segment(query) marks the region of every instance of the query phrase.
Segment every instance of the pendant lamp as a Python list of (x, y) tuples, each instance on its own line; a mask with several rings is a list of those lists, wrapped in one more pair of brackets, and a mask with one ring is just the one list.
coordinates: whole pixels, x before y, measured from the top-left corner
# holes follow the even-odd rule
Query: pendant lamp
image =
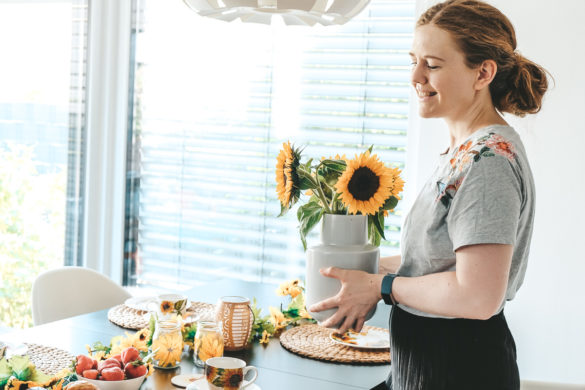
[(286, 25), (307, 25), (312, 26), (318, 23), (325, 25), (344, 24), (366, 7), (370, 0), (183, 0), (186, 4), (200, 15), (226, 21), (232, 21), (239, 18), (244, 22), (270, 24), (273, 15), (280, 15)]

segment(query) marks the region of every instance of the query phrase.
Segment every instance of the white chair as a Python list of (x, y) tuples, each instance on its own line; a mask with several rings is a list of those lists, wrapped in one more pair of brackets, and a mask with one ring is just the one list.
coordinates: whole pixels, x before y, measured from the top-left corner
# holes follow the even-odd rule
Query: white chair
[(32, 306), (33, 322), (35, 326), (65, 318), (109, 308), (121, 303), (131, 296), (125, 289), (104, 275), (91, 269), (80, 267), (64, 267), (47, 271), (39, 275), (33, 283), (32, 296)]

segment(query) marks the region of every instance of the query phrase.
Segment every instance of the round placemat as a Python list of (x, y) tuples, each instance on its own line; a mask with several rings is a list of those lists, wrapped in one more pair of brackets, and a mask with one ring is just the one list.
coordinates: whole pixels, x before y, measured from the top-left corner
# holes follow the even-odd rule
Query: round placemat
[[(124, 304), (120, 304), (111, 308), (108, 312), (108, 319), (113, 323), (124, 328), (137, 330), (142, 329), (148, 326), (150, 317), (147, 311), (137, 310), (129, 307)], [(215, 305), (201, 302), (191, 302), (191, 306), (187, 310), (185, 318), (188, 323), (191, 318), (192, 321), (205, 320), (213, 320), (215, 313)]]
[[(304, 325), (288, 329), (279, 336), (282, 347), (294, 353), (314, 359), (335, 362), (369, 364), (381, 364), (390, 362), (390, 352), (387, 350), (362, 349), (341, 345), (334, 342), (330, 338), (330, 334), (332, 330), (316, 325)], [(364, 326), (364, 330), (372, 330), (387, 331), (386, 329), (368, 326)]]
[(28, 348), (26, 354), (37, 369), (48, 375), (54, 375), (71, 366), (75, 356), (68, 352), (57, 348), (42, 345), (25, 343)]

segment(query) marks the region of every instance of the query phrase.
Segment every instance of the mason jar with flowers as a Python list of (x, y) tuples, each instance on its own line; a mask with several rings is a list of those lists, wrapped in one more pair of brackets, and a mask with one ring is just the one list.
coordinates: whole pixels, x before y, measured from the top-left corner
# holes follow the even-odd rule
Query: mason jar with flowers
[[(384, 220), (398, 203), (404, 184), (399, 168), (386, 166), (372, 151), (372, 147), (351, 159), (338, 155), (332, 158), (324, 158), (314, 163), (312, 158), (302, 163), (302, 150), (286, 142), (277, 157), (276, 172), (276, 189), (281, 206), (280, 216), (285, 215), (305, 194), (309, 199), (298, 207), (297, 215), (300, 237), (307, 254), (305, 286), (306, 287), (306, 307), (337, 294), (340, 288), (340, 282), (336, 279), (323, 277), (318, 270), (332, 266), (347, 269), (378, 273), (379, 245), (384, 236)], [(306, 236), (321, 221), (321, 243), (307, 249)], [(323, 321), (333, 315), (337, 309), (331, 309), (317, 313), (309, 312), (317, 321)], [(366, 320), (374, 314), (375, 308), (367, 315)]]

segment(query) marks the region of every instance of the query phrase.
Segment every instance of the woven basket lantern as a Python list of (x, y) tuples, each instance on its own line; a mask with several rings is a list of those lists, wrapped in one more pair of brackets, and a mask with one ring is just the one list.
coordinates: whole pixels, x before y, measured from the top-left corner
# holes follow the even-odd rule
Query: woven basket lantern
[(245, 348), (248, 342), (251, 333), (254, 320), (254, 316), (250, 307), (250, 299), (238, 296), (225, 296), (220, 298), (217, 304), (216, 315), (216, 321), (221, 321), (224, 340), (224, 349), (228, 351), (233, 351)]

